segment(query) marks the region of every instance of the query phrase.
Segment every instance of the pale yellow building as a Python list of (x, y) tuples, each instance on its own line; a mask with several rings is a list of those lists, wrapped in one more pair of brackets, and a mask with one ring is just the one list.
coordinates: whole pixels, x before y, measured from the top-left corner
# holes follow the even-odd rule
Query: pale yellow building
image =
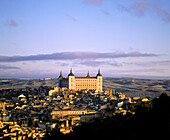
[(86, 77), (75, 77), (73, 73), (72, 74), (72, 70), (71, 68), (69, 75), (68, 73), (68, 77), (64, 78), (62, 75), (62, 72), (60, 72), (59, 81), (59, 87), (67, 87), (68, 89), (77, 90), (75, 91), (86, 90), (96, 90), (101, 92), (102, 90), (102, 76), (100, 72), (100, 68), (98, 71), (98, 75), (97, 73), (96, 77), (92, 77), (89, 75), (89, 71)]
[(59, 92), (59, 87), (55, 87), (55, 88), (49, 91), (49, 96), (55, 95), (54, 94)]
[(57, 117), (61, 118), (59, 117), (70, 116), (78, 116), (90, 114), (95, 114), (96, 112), (96, 111), (88, 109), (82, 109), (74, 108), (70, 110), (53, 110), (51, 114), (52, 115), (52, 119), (59, 118)]

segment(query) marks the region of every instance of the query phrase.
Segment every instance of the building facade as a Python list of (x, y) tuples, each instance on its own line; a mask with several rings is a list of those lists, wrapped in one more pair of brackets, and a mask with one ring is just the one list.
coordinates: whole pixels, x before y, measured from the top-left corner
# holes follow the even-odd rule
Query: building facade
[(59, 81), (59, 87), (67, 87), (68, 89), (77, 90), (75, 91), (86, 90), (93, 90), (102, 91), (102, 76), (100, 72), (100, 68), (98, 71), (98, 75), (97, 73), (96, 77), (91, 77), (88, 72), (86, 77), (75, 77), (72, 71), (72, 70), (71, 68), (69, 75), (68, 73), (68, 77), (64, 77), (62, 76), (62, 72), (60, 72)]
[(91, 114), (95, 114), (96, 112), (96, 111), (88, 109), (77, 109), (75, 108), (71, 110), (53, 110), (51, 114), (52, 115), (52, 119), (54, 119), (58, 117), (71, 116), (77, 116)]

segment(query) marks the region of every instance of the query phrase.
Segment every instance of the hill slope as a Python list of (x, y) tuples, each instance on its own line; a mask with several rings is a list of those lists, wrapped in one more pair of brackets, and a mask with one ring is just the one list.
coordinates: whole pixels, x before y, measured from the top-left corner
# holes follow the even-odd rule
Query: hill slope
[(126, 78), (114, 78), (106, 77), (108, 78), (104, 78), (103, 83), (103, 88), (108, 90), (113, 88), (114, 89), (118, 92), (122, 92), (126, 94), (128, 96), (133, 96), (148, 97), (155, 98), (153, 97), (158, 97), (161, 93), (166, 92), (169, 96), (170, 94), (170, 80), (158, 79), (144, 79)]
[[(103, 80), (103, 90), (108, 90), (113, 89), (119, 92), (125, 93), (128, 96), (132, 96), (149, 97), (153, 98), (157, 97), (162, 93), (164, 92), (170, 95), (170, 80), (156, 79), (144, 79), (126, 78), (118, 78), (108, 77), (104, 77)], [(0, 88), (15, 88), (30, 87), (49, 86), (58, 86), (58, 80), (55, 78), (47, 78), (45, 79), (0, 79)]]

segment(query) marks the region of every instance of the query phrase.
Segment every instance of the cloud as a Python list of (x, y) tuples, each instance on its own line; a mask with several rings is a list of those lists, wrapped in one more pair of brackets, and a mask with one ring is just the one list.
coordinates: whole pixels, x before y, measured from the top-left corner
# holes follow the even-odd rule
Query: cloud
[(102, 0), (84, 0), (83, 3), (86, 4), (101, 5), (100, 4), (102, 3)]
[(133, 74), (146, 73), (160, 72), (163, 72), (163, 70), (161, 69), (147, 68), (141, 68), (143, 69), (137, 68), (133, 68), (135, 69), (132, 69), (120, 70), (114, 72), (119, 72), (119, 74)]
[(18, 26), (16, 22), (13, 20), (11, 20), (9, 24), (9, 26), (15, 27)]
[(110, 13), (109, 12), (105, 10), (101, 10), (101, 12), (105, 15), (110, 15)]
[(120, 64), (115, 62), (103, 61), (91, 60), (87, 60), (85, 61), (77, 62), (76, 64), (84, 65), (94, 67), (98, 66), (107, 65), (119, 67), (123, 65)]
[(122, 5), (123, 4), (118, 4), (118, 9), (124, 11), (131, 13), (132, 12), (130, 7)]
[(111, 52), (107, 53), (89, 52), (57, 52), (59, 53), (47, 54), (42, 54), (26, 56), (0, 56), (0, 62), (11, 62), (26, 61), (43, 60), (67, 60), (84, 59), (101, 59), (114, 58), (131, 57), (150, 57), (159, 56), (156, 54), (150, 53), (132, 52), (128, 53), (120, 52)]
[(0, 69), (21, 69), (18, 67), (12, 66), (0, 65)]
[(140, 62), (123, 62), (123, 64), (128, 65), (132, 65), (141, 66), (145, 67), (143, 66), (147, 67), (160, 66), (169, 66), (170, 64), (170, 60), (163, 60), (161, 61), (154, 61)]
[[(94, 67), (99, 66), (103, 66), (108, 65), (106, 66), (110, 65), (109, 66), (121, 67), (126, 65), (127, 66), (134, 65), (140, 67), (140, 66), (143, 67), (148, 67), (146, 68), (150, 67), (161, 66), (166, 66), (170, 65), (170, 60), (155, 61), (139, 62), (120, 62), (120, 63), (110, 60), (100, 61), (102, 60), (84, 60), (86, 61), (82, 60), (84, 61), (76, 62), (78, 61), (74, 62), (77, 66), (77, 64), (89, 66)], [(152, 70), (154, 70), (153, 68)]]
[(66, 16), (70, 18), (72, 21), (77, 22), (78, 20), (74, 17), (70, 15), (67, 14)]
[(122, 10), (133, 14), (140, 17), (145, 15), (146, 13), (150, 11), (154, 13), (158, 16), (164, 21), (166, 22), (170, 22), (170, 13), (169, 13), (165, 10), (162, 9), (157, 5), (153, 2), (149, 2), (146, 0), (142, 0), (138, 2), (136, 1), (135, 0), (131, 6), (125, 6), (120, 4), (119, 3), (118, 8)]

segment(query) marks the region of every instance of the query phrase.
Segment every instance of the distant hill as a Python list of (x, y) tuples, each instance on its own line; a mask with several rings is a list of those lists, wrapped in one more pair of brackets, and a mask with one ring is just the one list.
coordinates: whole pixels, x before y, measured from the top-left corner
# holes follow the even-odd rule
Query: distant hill
[(118, 92), (122, 92), (126, 94), (128, 96), (134, 96), (147, 97), (154, 98), (160, 96), (160, 94), (164, 92), (170, 95), (170, 80), (160, 79), (144, 79), (126, 78), (116, 78), (106, 77), (105, 79), (104, 77), (103, 84), (104, 85), (103, 87), (105, 90), (114, 89)]
[[(126, 96), (133, 96), (148, 97), (153, 98), (158, 97), (161, 93), (165, 92), (166, 94), (170, 95), (170, 80), (164, 79), (144, 79), (126, 78), (121, 78), (123, 77), (118, 78), (108, 77), (104, 77), (103, 80), (103, 88), (104, 90), (108, 90), (112, 89), (116, 91), (117, 92), (121, 92), (126, 94)], [(0, 79), (0, 88), (15, 88), (30, 87), (49, 86), (58, 86), (58, 79), (54, 78), (46, 78), (44, 79)]]
[(54, 78), (47, 78), (43, 79), (0, 79), (0, 88), (19, 88), (28, 87), (32, 87), (47, 86), (58, 86), (58, 79)]

